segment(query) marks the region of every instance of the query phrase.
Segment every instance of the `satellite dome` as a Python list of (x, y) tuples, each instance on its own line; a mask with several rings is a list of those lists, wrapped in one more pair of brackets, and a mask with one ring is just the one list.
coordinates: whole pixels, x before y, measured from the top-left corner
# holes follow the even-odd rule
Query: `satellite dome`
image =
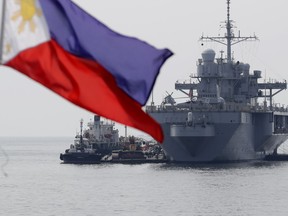
[(216, 54), (214, 50), (212, 49), (208, 49), (202, 52), (202, 58), (204, 62), (213, 62)]

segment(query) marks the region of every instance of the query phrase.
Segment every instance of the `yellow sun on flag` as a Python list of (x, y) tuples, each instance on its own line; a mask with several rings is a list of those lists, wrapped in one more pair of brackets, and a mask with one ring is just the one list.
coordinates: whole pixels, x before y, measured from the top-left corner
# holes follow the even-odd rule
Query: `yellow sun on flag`
[(20, 18), (21, 18), (21, 21), (18, 28), (18, 33), (19, 33), (23, 32), (26, 24), (28, 24), (31, 32), (34, 32), (36, 28), (35, 22), (33, 21), (33, 17), (36, 15), (41, 16), (42, 14), (41, 10), (40, 9), (36, 7), (35, 0), (15, 0), (15, 3), (19, 5), (20, 5), (20, 9), (14, 13), (12, 17), (11, 17), (13, 21), (15, 21)]

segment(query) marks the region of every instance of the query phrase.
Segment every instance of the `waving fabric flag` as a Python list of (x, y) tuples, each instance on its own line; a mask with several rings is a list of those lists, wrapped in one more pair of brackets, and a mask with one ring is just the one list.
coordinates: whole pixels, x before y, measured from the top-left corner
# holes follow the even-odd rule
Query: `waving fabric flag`
[(113, 31), (69, 0), (8, 0), (6, 4), (2, 63), (15, 69), (50, 89), (73, 103), (102, 116), (146, 132), (159, 141), (163, 141), (163, 135), (160, 125), (147, 114), (141, 108), (147, 101), (161, 67), (166, 60), (172, 53), (167, 49), (158, 49), (138, 39), (121, 35)]

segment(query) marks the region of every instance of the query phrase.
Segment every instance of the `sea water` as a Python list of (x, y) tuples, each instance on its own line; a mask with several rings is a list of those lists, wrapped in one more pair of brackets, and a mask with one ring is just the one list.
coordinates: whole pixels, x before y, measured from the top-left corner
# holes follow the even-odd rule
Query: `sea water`
[(178, 165), (174, 164), (146, 164), (138, 165), (108, 164), (84, 165), (62, 164), (58, 156), (74, 141), (70, 138), (0, 138), (0, 216), (18, 216), (22, 215), (37, 216), (66, 216), (123, 215), (184, 216), (199, 215), (255, 216), (288, 215), (288, 162), (273, 162), (255, 161), (239, 163), (219, 164)]

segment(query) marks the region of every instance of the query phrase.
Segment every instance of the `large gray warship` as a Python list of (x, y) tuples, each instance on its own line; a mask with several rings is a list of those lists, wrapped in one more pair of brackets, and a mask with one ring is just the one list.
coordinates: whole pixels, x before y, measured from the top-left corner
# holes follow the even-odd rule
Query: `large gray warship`
[(215, 51), (211, 49), (205, 50), (202, 54), (202, 58), (197, 61), (197, 74), (190, 75), (190, 80), (182, 83), (178, 82), (175, 83), (175, 89), (180, 91), (186, 95), (189, 99), (187, 102), (177, 103), (170, 93), (167, 95), (161, 105), (157, 106), (152, 101), (151, 106), (146, 106), (146, 111), (157, 121), (161, 124), (165, 136), (164, 141), (162, 146), (167, 156), (171, 161), (180, 162), (201, 162), (224, 161), (236, 161), (243, 160), (260, 159), (265, 157), (265, 155), (275, 153), (280, 145), (288, 139), (288, 108), (274, 103), (272, 98), (287, 87), (286, 81), (280, 82), (257, 82), (261, 77), (261, 71), (257, 70), (249, 73), (250, 67), (248, 64), (233, 60), (231, 48), (233, 44), (249, 40), (256, 40), (257, 36), (243, 37), (234, 35), (233, 30), (233, 22), (230, 18), (230, 0), (227, 0), (227, 19), (225, 22), (226, 32), (225, 36), (211, 37), (200, 37), (201, 41), (209, 41), (221, 43), (227, 47), (227, 52), (225, 58), (222, 50), (219, 58), (215, 58)]

